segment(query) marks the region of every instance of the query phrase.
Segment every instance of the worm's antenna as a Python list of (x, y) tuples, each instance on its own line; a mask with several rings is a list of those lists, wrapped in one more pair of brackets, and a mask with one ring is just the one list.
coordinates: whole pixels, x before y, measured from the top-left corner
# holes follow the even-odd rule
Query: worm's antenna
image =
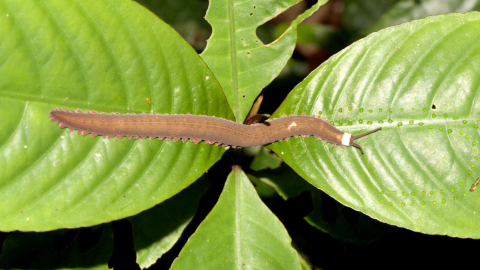
[(373, 130), (357, 135), (352, 135), (350, 141), (350, 145), (355, 147), (359, 149), (363, 155), (363, 148), (359, 145), (354, 142), (354, 140), (365, 136), (382, 129), (382, 127), (380, 127), (378, 128)]

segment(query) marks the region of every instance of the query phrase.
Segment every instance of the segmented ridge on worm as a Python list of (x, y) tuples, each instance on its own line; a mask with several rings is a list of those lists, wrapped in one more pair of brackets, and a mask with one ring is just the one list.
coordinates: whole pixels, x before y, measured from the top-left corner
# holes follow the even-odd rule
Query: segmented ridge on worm
[[(124, 136), (128, 138), (129, 140), (134, 139), (142, 140), (146, 138), (146, 136), (125, 135), (117, 134), (99, 134), (86, 130), (77, 130), (79, 134), (84, 135), (91, 134), (92, 138), (96, 136), (100, 135), (104, 138), (110, 139), (114, 137), (118, 140)], [(220, 145), (225, 147), (229, 145), (209, 140), (205, 140), (200, 138), (180, 138), (158, 137), (159, 141), (160, 140), (166, 139), (167, 141), (172, 140), (176, 142), (180, 140), (184, 143), (188, 140), (196, 144), (197, 144), (203, 140), (205, 143), (210, 144)], [(56, 121), (58, 126), (62, 128), (68, 127), (70, 132), (71, 132), (75, 129), (68, 126), (64, 123), (57, 119), (50, 113), (49, 117), (52, 121)], [(75, 110), (70, 110), (66, 109), (57, 108), (50, 111), (62, 111), (72, 113), (84, 114), (85, 113), (79, 109)], [(332, 143), (335, 147), (338, 144), (333, 142), (318, 136), (313, 136), (318, 140), (323, 140), (326, 142)], [(89, 114), (97, 114), (97, 112), (93, 110), (89, 111), (84, 112)], [(302, 136), (304, 138), (312, 135), (293, 135), (293, 137), (298, 138), (298, 136)], [(320, 115), (314, 115), (310, 117), (312, 117), (321, 119)], [(117, 112), (113, 112), (109, 115), (121, 115)], [(279, 141), (283, 140), (288, 141), (290, 137), (288, 137), (278, 140)], [(256, 123), (251, 125), (253, 126), (262, 125), (262, 123)], [(147, 136), (151, 139), (157, 138), (157, 136)], [(267, 120), (266, 122), (275, 121), (275, 119), (271, 120)], [(233, 148), (237, 148), (237, 146), (230, 145)], [(343, 149), (344, 145), (343, 144), (339, 144)], [(126, 115), (135, 115), (135, 113), (128, 114)], [(300, 115), (306, 116), (304, 112)], [(289, 117), (284, 114), (282, 117)], [(99, 114), (105, 114), (107, 113), (101, 112)], [(170, 114), (165, 113), (166, 116)], [(326, 121), (328, 124), (329, 122), (327, 119)], [(152, 114), (158, 114), (157, 112)], [(142, 114), (147, 114), (143, 112)], [(291, 114), (290, 116), (295, 116)], [(189, 115), (191, 114), (187, 113)]]
[[(134, 135), (130, 136), (129, 135), (107, 134), (98, 134), (90, 131), (84, 130), (77, 130), (79, 135), (86, 135), (91, 134), (91, 138), (100, 135), (104, 138), (110, 139), (114, 137), (118, 140), (125, 136), (130, 140), (133, 138), (134, 139), (142, 140), (148, 137), (146, 136), (138, 136)], [(172, 140), (176, 142), (181, 139), (184, 143), (188, 140), (197, 144), (204, 139), (196, 138), (185, 138), (167, 137), (147, 136), (151, 139), (157, 138), (160, 140), (164, 139), (168, 141)], [(98, 114), (97, 112), (93, 110), (84, 112), (79, 109), (75, 110), (70, 110), (66, 108), (64, 109), (60, 108), (56, 108), (50, 111), (60, 111), (72, 113), (87, 114)], [(75, 129), (68, 126), (57, 119), (50, 113), (49, 117), (50, 117), (51, 121), (57, 121), (56, 125), (62, 128), (68, 127), (70, 133)], [(212, 144), (221, 145), (221, 143), (216, 142), (207, 140), (203, 140), (208, 144)], [(117, 112), (113, 112), (109, 115), (121, 115)], [(126, 115), (137, 115), (134, 113), (126, 113)], [(107, 113), (101, 112), (99, 114), (106, 114)], [(223, 144), (222, 144), (222, 146), (228, 146)], [(142, 114), (148, 114), (143, 112)], [(165, 113), (164, 115), (170, 115)], [(191, 115), (188, 112), (187, 115)], [(154, 114), (159, 114), (155, 112)]]

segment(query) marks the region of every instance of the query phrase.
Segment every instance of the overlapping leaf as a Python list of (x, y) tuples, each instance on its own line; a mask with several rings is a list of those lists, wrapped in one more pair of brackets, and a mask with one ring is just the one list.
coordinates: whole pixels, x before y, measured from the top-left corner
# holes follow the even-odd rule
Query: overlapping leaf
[(242, 170), (237, 166), (228, 177), (223, 191), (216, 205), (188, 241), (182, 250), (179, 256), (174, 262), (171, 269), (301, 269), (298, 255), (291, 245), (291, 240), (282, 224), (272, 212), (266, 207), (258, 196), (254, 188)]
[(283, 114), (320, 114), (331, 121), (340, 130), (356, 134), (382, 126), (382, 130), (357, 141), (366, 150), (363, 156), (357, 148), (349, 147), (342, 149), (316, 140), (312, 137), (293, 139), (269, 146), (304, 178), (344, 204), (384, 222), (430, 234), (444, 234), (457, 237), (479, 238), (480, 206), (480, 193), (468, 191), (470, 187), (480, 175), (478, 155), (480, 138), (478, 126), (480, 115), (480, 13), (472, 12), (465, 14), (450, 14), (431, 17), (387, 29), (371, 35), (347, 48), (322, 65), (293, 90), (273, 117), (279, 117)]
[(344, 9), (342, 21), (345, 28), (350, 31), (360, 31), (366, 29), (374, 23), (399, 0), (344, 0)]
[(86, 226), (134, 215), (174, 195), (202, 175), (224, 152), (223, 148), (209, 145), (156, 140), (128, 141), (125, 137), (119, 141), (85, 137), (57, 127), (48, 117), (50, 110), (59, 106), (71, 109), (91, 109), (108, 112), (142, 112), (207, 114), (234, 119), (219, 85), (213, 75), (192, 48), (169, 26), (135, 2), (118, 0), (53, 1), (23, 1), (7, 0), (0, 3), (0, 81), (0, 199), (0, 230), (51, 230), (56, 228)]
[(265, 45), (259, 40), (255, 33), (255, 29), (300, 0), (271, 0), (267, 1), (253, 0), (243, 1), (225, 0), (212, 0), (205, 19), (212, 25), (213, 33), (207, 43), (207, 47), (201, 55), (204, 60), (220, 82), (236, 118), (237, 122), (243, 123), (253, 103), (263, 88), (267, 85), (278, 75), (292, 55), (296, 41), (296, 27), (328, 0), (319, 0), (318, 3), (294, 20), (283, 36), (271, 44)]
[(282, 161), (277, 155), (273, 153), (269, 150), (265, 148), (262, 148), (259, 153), (255, 156), (250, 165), (249, 168), (256, 171), (268, 168), (273, 169), (279, 167), (282, 162)]

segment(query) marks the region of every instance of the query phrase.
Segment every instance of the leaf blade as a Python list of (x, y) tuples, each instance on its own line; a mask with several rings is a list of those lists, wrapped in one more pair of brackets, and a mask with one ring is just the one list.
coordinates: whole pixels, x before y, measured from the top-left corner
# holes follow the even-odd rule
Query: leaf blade
[(276, 41), (268, 45), (263, 45), (256, 35), (254, 30), (259, 26), (299, 1), (295, 0), (269, 1), (268, 6), (263, 2), (255, 0), (242, 2), (237, 4), (234, 0), (227, 1), (212, 1), (205, 18), (212, 25), (213, 33), (207, 43), (207, 47), (201, 56), (218, 79), (224, 91), (230, 106), (234, 112), (237, 122), (242, 123), (249, 112), (252, 105), (262, 89), (276, 77), (283, 68), (293, 52), (296, 41), (296, 29), (297, 25), (327, 1), (321, 0), (294, 21), (285, 33)]
[(219, 84), (195, 51), (170, 27), (135, 2), (118, 0), (98, 1), (39, 1), (24, 5), (16, 1), (3, 1), (0, 5), (1, 11), (8, 15), (0, 18), (4, 27), (0, 33), (4, 49), (0, 53), (1, 73), (0, 88), (0, 115), (13, 119), (0, 122), (0, 177), (1, 215), (0, 230), (32, 230), (41, 231), (69, 227), (89, 226), (137, 214), (174, 195), (198, 178), (219, 159), (225, 150), (218, 146), (157, 140), (128, 141), (125, 137), (118, 141), (80, 136), (59, 128), (48, 118), (49, 111), (55, 107), (112, 112), (141, 112), (209, 114), (229, 119), (233, 117)]
[(242, 269), (246, 267), (254, 267), (262, 269), (300, 269), (300, 264), (297, 252), (290, 245), (291, 240), (283, 226), (276, 217), (261, 201), (252, 185), (241, 169), (237, 167), (228, 177), (223, 191), (217, 203), (210, 213), (190, 238), (173, 264), (171, 269), (188, 269), (192, 267), (203, 269)]
[(293, 91), (274, 115), (308, 113), (328, 117), (341, 131), (357, 134), (382, 125), (382, 130), (359, 140), (359, 144), (364, 146), (365, 156), (353, 148), (339, 149), (317, 141), (313, 138), (294, 139), (269, 146), (299, 174), (313, 184), (344, 204), (381, 221), (425, 233), (475, 238), (480, 237), (480, 232), (477, 228), (478, 219), (475, 215), (479, 199), (478, 195), (467, 191), (477, 177), (476, 152), (478, 109), (477, 94), (480, 81), (474, 75), (479, 62), (478, 45), (479, 13), (473, 12), (465, 14), (452, 14), (431, 17), (397, 26), (375, 33), (340, 52), (315, 71)]

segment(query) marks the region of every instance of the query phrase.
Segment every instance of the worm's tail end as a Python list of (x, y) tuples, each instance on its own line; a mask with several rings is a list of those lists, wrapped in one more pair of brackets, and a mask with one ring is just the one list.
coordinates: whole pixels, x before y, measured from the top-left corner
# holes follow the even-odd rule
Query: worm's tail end
[(373, 130), (357, 135), (352, 135), (350, 139), (350, 145), (355, 147), (359, 149), (363, 155), (363, 148), (359, 145), (354, 142), (354, 140), (365, 136), (375, 132), (382, 129), (382, 127), (380, 127), (378, 128)]

